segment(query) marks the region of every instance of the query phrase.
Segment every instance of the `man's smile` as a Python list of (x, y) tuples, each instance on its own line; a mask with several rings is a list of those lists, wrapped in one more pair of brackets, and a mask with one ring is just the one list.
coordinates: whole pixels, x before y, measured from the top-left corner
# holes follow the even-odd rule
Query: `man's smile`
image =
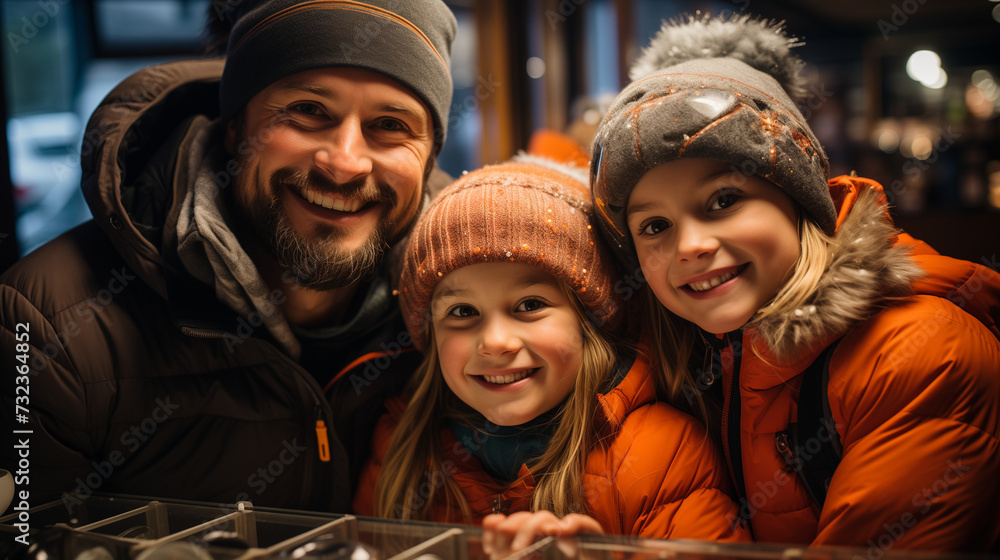
[(307, 186), (290, 185), (291, 189), (302, 198), (312, 204), (323, 208), (346, 213), (355, 213), (362, 209), (366, 209), (378, 204), (378, 200), (370, 200), (363, 197), (347, 197), (337, 194), (325, 193)]

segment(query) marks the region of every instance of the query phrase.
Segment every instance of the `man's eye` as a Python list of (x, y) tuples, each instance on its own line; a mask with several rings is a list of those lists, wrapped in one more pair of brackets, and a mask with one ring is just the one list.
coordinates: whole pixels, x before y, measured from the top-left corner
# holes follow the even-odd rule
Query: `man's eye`
[(385, 119), (378, 122), (376, 126), (382, 130), (391, 131), (403, 131), (407, 130), (406, 126), (398, 120), (392, 119)]
[(666, 220), (660, 219), (654, 219), (643, 223), (640, 227), (640, 235), (644, 235), (649, 236), (658, 234), (670, 227), (670, 223)]
[(299, 103), (290, 107), (291, 112), (302, 114), (309, 116), (315, 116), (319, 115), (321, 111), (319, 107), (312, 103)]
[(519, 303), (516, 308), (516, 312), (530, 312), (537, 311), (543, 308), (548, 304), (538, 299), (528, 299)]
[(477, 315), (477, 311), (474, 307), (466, 305), (457, 305), (448, 310), (447, 316), (451, 317), (455, 317), (462, 318), (471, 317)]

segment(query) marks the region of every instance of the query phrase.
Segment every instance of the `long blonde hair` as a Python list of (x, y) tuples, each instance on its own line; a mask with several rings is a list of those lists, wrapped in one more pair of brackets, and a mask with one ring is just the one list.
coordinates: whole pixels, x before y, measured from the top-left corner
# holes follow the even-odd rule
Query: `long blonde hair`
[[(432, 328), (428, 328), (428, 338), (424, 360), (407, 387), (410, 399), (391, 441), (375, 487), (375, 512), (377, 516), (410, 520), (436, 521), (431, 517), (435, 502), (444, 502), (446, 518), (458, 509), (467, 523), (471, 523), (473, 515), (461, 489), (449, 474), (439, 434), (449, 418), (472, 422), (468, 409), (446, 385), (441, 372)], [(574, 292), (562, 281), (560, 286), (571, 302), (580, 321), (583, 340), (581, 368), (573, 388), (556, 417), (557, 427), (543, 454), (529, 466), (537, 483), (532, 498), (532, 510), (550, 510), (559, 515), (587, 511), (583, 490), (583, 475), (588, 452), (601, 442), (596, 434), (597, 393), (614, 373), (616, 353), (614, 336), (593, 326)]]
[[(708, 344), (697, 325), (674, 314), (658, 301), (647, 284), (645, 290), (648, 331), (652, 348), (653, 366), (659, 370), (658, 385), (662, 396), (674, 406), (691, 413), (710, 426), (717, 425), (722, 406), (715, 400), (706, 397), (706, 387), (711, 384), (702, 375), (712, 375)], [(797, 206), (800, 247), (799, 255), (788, 278), (773, 299), (756, 312), (747, 323), (749, 325), (774, 315), (790, 313), (802, 306), (814, 292), (831, 260), (833, 239), (825, 233)], [(785, 358), (794, 348), (790, 340), (768, 331), (762, 340), (777, 359)], [(752, 350), (759, 355), (761, 349), (751, 345)], [(706, 356), (695, 364), (691, 358)]]

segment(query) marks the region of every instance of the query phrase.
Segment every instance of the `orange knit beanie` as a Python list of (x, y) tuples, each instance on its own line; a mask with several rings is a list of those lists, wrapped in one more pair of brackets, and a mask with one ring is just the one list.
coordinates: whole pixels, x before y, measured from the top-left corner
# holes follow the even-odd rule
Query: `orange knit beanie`
[(533, 265), (567, 283), (585, 307), (592, 322), (603, 328), (616, 328), (621, 322), (621, 303), (614, 294), (613, 279), (616, 275), (613, 260), (601, 245), (597, 232), (591, 225), (592, 210), (586, 180), (586, 171), (532, 156), (520, 156), (514, 160), (467, 173), (439, 194), (415, 225), (406, 249), (399, 291), (402, 315), (416, 347), (423, 350), (427, 339), (428, 311), (435, 287), (449, 273), (465, 266), (482, 263), (513, 262)]

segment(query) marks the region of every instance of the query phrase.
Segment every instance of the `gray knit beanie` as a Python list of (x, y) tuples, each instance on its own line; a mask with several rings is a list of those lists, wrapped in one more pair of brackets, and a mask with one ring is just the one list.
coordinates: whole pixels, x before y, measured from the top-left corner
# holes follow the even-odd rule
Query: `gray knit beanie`
[(227, 122), (257, 93), (279, 79), (302, 71), (329, 66), (346, 66), (367, 69), (386, 75), (413, 91), (429, 108), (433, 119), (435, 151), (439, 151), (445, 139), (453, 87), (450, 72), (450, 49), (457, 30), (457, 23), (452, 11), (440, 0), (228, 0), (225, 15), (232, 27), (229, 37), (226, 62), (221, 82), (221, 118)]
[(707, 158), (728, 162), (735, 174), (762, 176), (782, 189), (803, 207), (810, 217), (829, 235), (835, 230), (836, 214), (827, 186), (828, 158), (792, 98), (804, 101), (804, 79), (798, 75), (803, 62), (789, 52), (791, 47), (801, 44), (786, 36), (781, 25), (743, 15), (729, 18), (689, 17), (681, 21), (666, 22), (630, 70), (631, 84), (620, 93), (599, 127), (591, 161), (591, 188), (603, 234), (619, 257), (630, 267), (638, 266), (626, 220), (626, 206), (632, 189), (645, 172), (661, 164), (684, 158)]

